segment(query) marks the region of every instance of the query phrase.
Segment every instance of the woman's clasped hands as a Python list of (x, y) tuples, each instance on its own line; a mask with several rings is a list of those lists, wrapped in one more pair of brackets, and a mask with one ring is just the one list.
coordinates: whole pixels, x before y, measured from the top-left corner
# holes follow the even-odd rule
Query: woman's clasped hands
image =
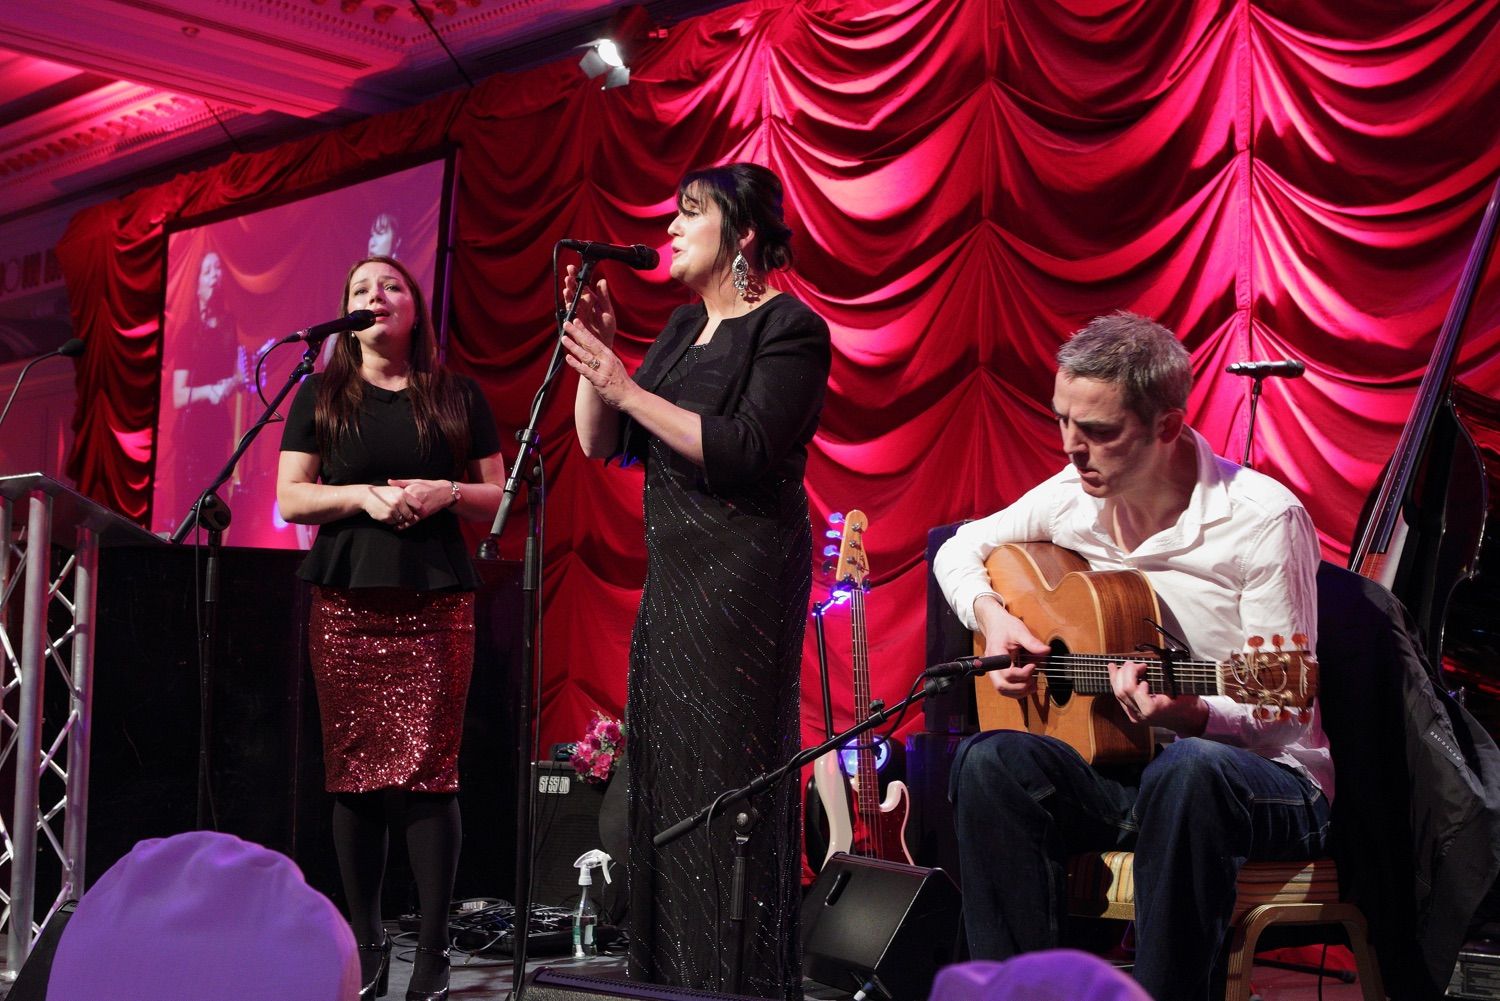
[(375, 521), (401, 529), (407, 528), (453, 503), (452, 488), (447, 480), (403, 479), (391, 479), (384, 485), (369, 485), (363, 504), (364, 511)]

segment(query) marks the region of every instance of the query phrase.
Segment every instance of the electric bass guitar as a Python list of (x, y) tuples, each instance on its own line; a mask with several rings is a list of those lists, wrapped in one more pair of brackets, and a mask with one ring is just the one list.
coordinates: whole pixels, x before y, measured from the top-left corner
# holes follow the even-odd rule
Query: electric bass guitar
[[(841, 751), (827, 753), (814, 764), (814, 779), (829, 822), (829, 846), (825, 862), (837, 851), (910, 864), (912, 859), (903, 839), (911, 805), (905, 783), (892, 780), (881, 800), (876, 755), (883, 739), (867, 731)], [(871, 715), (871, 692), (864, 594), (868, 586), (869, 562), (862, 540), (869, 523), (864, 513), (857, 510), (845, 514), (834, 586), (848, 594), (851, 617), (853, 678), (856, 723)], [(856, 764), (853, 782), (846, 786), (840, 757), (852, 749)]]
[[(1036, 691), (1022, 700), (1000, 695), (985, 676), (975, 680), (981, 730), (1010, 729), (1049, 735), (1066, 742), (1092, 764), (1149, 759), (1152, 749), (1150, 727), (1128, 720), (1112, 693), (1107, 664), (1129, 660), (1148, 664), (1147, 680), (1153, 692), (1169, 694), (1223, 695), (1252, 706), (1261, 714), (1309, 713), (1318, 689), (1318, 665), (1304, 648), (1308, 638), (1298, 633), (1287, 639), (1250, 637), (1251, 654), (1235, 653), (1222, 663), (1172, 655), (1163, 661), (1158, 652), (1164, 641), (1152, 624), (1161, 621), (1158, 600), (1144, 574), (1138, 571), (1090, 571), (1081, 556), (1046, 542), (1000, 545), (985, 562), (993, 590), (1005, 597), (1007, 609), (1053, 649), (1049, 655), (1021, 658), (1038, 664)], [(984, 637), (975, 635), (975, 652), (983, 652)]]

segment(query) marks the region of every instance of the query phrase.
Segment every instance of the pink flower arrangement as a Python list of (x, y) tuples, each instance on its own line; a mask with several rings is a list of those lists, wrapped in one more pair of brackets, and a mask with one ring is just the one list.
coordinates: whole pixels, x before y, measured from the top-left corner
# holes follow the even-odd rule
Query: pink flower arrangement
[(604, 782), (610, 777), (617, 759), (623, 750), (624, 740), (621, 722), (597, 712), (585, 731), (584, 737), (577, 743), (570, 760), (574, 768), (584, 780), (591, 782)]

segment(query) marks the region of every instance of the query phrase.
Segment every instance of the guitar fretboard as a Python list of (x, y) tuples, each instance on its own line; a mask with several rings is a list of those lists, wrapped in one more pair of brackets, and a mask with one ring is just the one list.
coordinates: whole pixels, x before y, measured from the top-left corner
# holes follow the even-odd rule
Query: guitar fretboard
[[(850, 590), (853, 682), (856, 720), (862, 722), (869, 717), (872, 698), (869, 671), (864, 588), (856, 583)], [(878, 830), (880, 822), (879, 790), (873, 746), (874, 735), (868, 732), (858, 737), (857, 764), (857, 776), (860, 793), (858, 800), (860, 814), (870, 830)]]
[(1048, 656), (1026, 656), (1024, 662), (1038, 663), (1038, 669), (1055, 685), (1058, 680), (1066, 681), (1078, 695), (1100, 695), (1112, 693), (1108, 665), (1131, 661), (1147, 664), (1146, 679), (1152, 690), (1161, 694), (1174, 690), (1177, 694), (1194, 695), (1224, 694), (1222, 675), (1240, 668), (1246, 677), (1255, 674), (1264, 679), (1268, 673), (1285, 673), (1285, 669), (1278, 665), (1275, 656), (1263, 654), (1256, 661), (1269, 661), (1253, 669), (1249, 663), (1240, 665), (1187, 658), (1172, 660), (1172, 685), (1168, 686), (1161, 661), (1152, 653), (1137, 652), (1112, 654), (1052, 654)]

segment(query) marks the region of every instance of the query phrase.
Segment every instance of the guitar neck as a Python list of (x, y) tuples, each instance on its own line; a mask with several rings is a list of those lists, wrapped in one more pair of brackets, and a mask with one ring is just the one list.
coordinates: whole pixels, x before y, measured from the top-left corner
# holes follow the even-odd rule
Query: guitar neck
[(1147, 664), (1146, 680), (1153, 691), (1163, 693), (1173, 690), (1180, 695), (1213, 695), (1224, 694), (1221, 665), (1215, 662), (1185, 658), (1172, 660), (1172, 686), (1167, 685), (1163, 667), (1157, 656), (1137, 652), (1126, 654), (1057, 654), (1025, 658), (1025, 662), (1034, 663), (1054, 687), (1059, 680), (1066, 681), (1076, 693), (1083, 695), (1103, 695), (1112, 693), (1108, 669), (1110, 663), (1120, 664), (1128, 660)]
[[(872, 698), (870, 685), (865, 608), (865, 594), (863, 588), (857, 585), (850, 590), (852, 645), (852, 666), (856, 722), (862, 722), (869, 718)], [(861, 789), (867, 793), (861, 799), (861, 813), (868, 802), (872, 807), (877, 799), (875, 756), (872, 746), (873, 736), (867, 731), (858, 738), (857, 775)]]

